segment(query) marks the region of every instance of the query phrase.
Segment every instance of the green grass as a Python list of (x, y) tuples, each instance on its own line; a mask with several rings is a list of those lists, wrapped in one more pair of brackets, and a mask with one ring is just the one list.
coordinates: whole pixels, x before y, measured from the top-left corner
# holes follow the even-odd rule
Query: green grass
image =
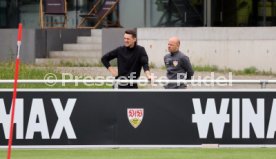
[[(54, 70), (53, 67), (36, 67), (32, 65), (22, 64), (20, 64), (19, 77), (19, 79), (44, 79), (45, 76), (50, 73), (54, 74), (57, 78), (58, 79), (62, 79), (62, 74)], [(43, 83), (41, 84), (18, 84), (18, 88), (112, 88), (111, 86), (105, 85), (102, 86), (90, 84), (84, 84), (80, 83), (74, 84), (65, 84), (65, 87), (61, 84), (56, 84), (52, 86)], [(15, 64), (11, 62), (7, 63), (0, 63), (0, 80), (7, 79), (14, 79), (14, 74)], [(0, 88), (13, 88), (13, 84), (0, 84)]]
[(61, 61), (61, 63), (57, 66), (64, 67), (103, 67), (103, 63), (102, 65), (101, 61), (98, 62), (94, 64), (87, 63), (85, 62), (79, 63), (75, 63), (68, 61)]
[(272, 73), (271, 69), (270, 71), (263, 71), (259, 70), (255, 67), (253, 66), (245, 68), (242, 70), (235, 70), (227, 68), (221, 69), (214, 65), (210, 66), (210, 65), (203, 66), (199, 66), (193, 65), (193, 68), (195, 72), (217, 72), (226, 73), (231, 72), (235, 75), (271, 75), (276, 76), (276, 74)]
[(203, 72), (216, 72), (220, 71), (217, 66), (211, 65), (213, 66), (208, 65), (204, 66), (197, 66), (193, 65), (192, 68), (193, 66), (194, 71)]
[[(49, 73), (57, 73), (51, 67), (47, 68), (48, 67), (42, 68), (37, 68), (31, 65), (24, 64), (20, 64), (19, 77), (19, 79), (43, 79), (46, 74)], [(0, 75), (0, 79), (13, 79), (14, 77), (15, 64), (11, 62), (9, 63), (1, 63), (0, 66), (0, 70), (1, 74)]]
[[(201, 148), (195, 149), (183, 148), (185, 149), (93, 149), (71, 150), (35, 150), (21, 150), (17, 149), (12, 151), (12, 159), (274, 159), (276, 155), (276, 148), (253, 148), (247, 149), (243, 148), (237, 149), (224, 148), (214, 149), (205, 149)], [(0, 158), (2, 159), (6, 158), (6, 150), (0, 150)]]

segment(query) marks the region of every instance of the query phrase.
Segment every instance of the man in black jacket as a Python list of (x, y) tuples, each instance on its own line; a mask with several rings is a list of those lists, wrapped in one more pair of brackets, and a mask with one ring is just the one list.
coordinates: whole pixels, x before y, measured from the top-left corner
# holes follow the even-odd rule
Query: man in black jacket
[[(103, 56), (101, 60), (103, 64), (113, 76), (117, 79), (130, 79), (135, 80), (139, 78), (140, 76), (142, 66), (148, 79), (151, 80), (151, 76), (149, 68), (148, 60), (148, 56), (144, 48), (144, 47), (137, 45), (137, 36), (135, 31), (133, 30), (126, 30), (124, 36), (124, 46), (121, 46), (107, 53)], [(137, 84), (130, 83), (126, 84), (127, 83), (121, 83), (123, 84), (119, 84), (119, 88), (138, 88)], [(117, 61), (118, 71), (113, 67), (110, 65), (110, 61), (115, 58), (117, 58)]]

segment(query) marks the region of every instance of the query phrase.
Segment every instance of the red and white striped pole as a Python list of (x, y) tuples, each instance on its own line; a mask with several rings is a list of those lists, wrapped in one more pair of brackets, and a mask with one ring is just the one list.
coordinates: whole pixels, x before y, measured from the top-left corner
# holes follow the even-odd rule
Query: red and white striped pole
[(23, 24), (19, 23), (18, 30), (17, 48), (16, 65), (15, 64), (14, 81), (13, 95), (12, 97), (11, 114), (10, 131), (8, 145), (7, 159), (9, 159), (11, 158), (11, 154), (12, 144), (13, 137), (14, 121), (15, 107), (17, 92), (17, 83), (19, 71), (20, 60), (19, 56), (20, 57), (21, 40), (22, 38), (22, 25)]

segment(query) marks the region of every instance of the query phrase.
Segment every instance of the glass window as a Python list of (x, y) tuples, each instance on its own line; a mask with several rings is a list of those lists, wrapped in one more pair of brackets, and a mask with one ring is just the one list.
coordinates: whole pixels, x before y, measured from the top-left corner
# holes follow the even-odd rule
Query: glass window
[(20, 4), (19, 5), (20, 22), (22, 23), (25, 28), (38, 28), (39, 26), (39, 0), (22, 0)]
[(155, 0), (155, 6), (152, 7), (152, 19), (159, 19), (153, 22), (157, 24), (155, 26), (177, 27), (180, 26), (203, 26), (204, 18), (203, 20), (204, 6), (204, 0)]
[[(145, 3), (146, 8), (143, 13), (145, 16), (140, 17), (144, 23), (144, 27), (174, 27), (197, 26), (224, 26), (228, 27), (255, 26), (276, 26), (276, 0), (145, 0), (138, 3)], [(40, 28), (39, 19), (39, 6), (40, 0), (0, 0), (0, 28), (17, 28), (18, 23), (22, 22), (25, 28)], [(67, 15), (68, 19), (67, 24), (67, 28), (76, 28), (81, 20), (80, 14), (87, 14), (97, 0), (67, 0)], [(46, 20), (51, 21), (61, 22), (63, 17), (51, 17)], [(121, 16), (121, 20), (128, 24), (129, 20), (127, 16)], [(120, 15), (127, 15), (129, 11), (123, 12)], [(112, 14), (109, 18), (109, 21), (111, 16), (116, 17)], [(121, 0), (121, 4), (125, 1)]]
[(255, 4), (257, 8), (256, 7), (257, 15), (257, 25), (260, 26), (275, 26), (276, 20), (276, 0), (260, 0)]
[(92, 9), (93, 5), (95, 2), (95, 0), (68, 0), (68, 10), (69, 16), (68, 18), (70, 22), (68, 23), (69, 27), (74, 27), (76, 28), (79, 23), (80, 23), (81, 19), (80, 15), (85, 14), (86, 14)]
[(7, 20), (6, 18), (7, 14), (6, 16), (7, 1), (5, 0), (0, 0), (0, 28), (3, 27), (5, 27), (7, 24)]
[[(21, 1), (15, 0), (0, 0), (0, 27), (3, 28), (17, 28), (19, 22), (22, 22), (25, 28), (38, 28), (40, 27), (39, 20), (39, 10), (40, 0), (19, 0)], [(67, 13), (68, 19), (67, 24), (68, 28), (76, 28), (77, 25), (80, 20), (80, 14), (88, 12), (92, 6), (95, 0), (67, 0)], [(54, 16), (50, 17), (51, 16), (45, 18), (45, 20), (49, 22), (61, 22), (63, 19), (63, 17)]]
[(276, 20), (276, 0), (212, 0), (212, 26), (267, 26), (275, 26)]
[(19, 15), (18, 4), (17, 0), (0, 0), (0, 27), (3, 28), (16, 28), (18, 24), (19, 19)]

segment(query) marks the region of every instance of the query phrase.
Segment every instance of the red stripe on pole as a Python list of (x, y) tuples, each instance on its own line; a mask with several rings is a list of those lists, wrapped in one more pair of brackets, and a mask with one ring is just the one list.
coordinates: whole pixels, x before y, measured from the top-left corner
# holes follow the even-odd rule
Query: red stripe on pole
[(16, 40), (21, 41), (22, 37), (22, 25), (23, 24), (19, 23), (18, 30), (18, 39)]
[[(11, 158), (12, 142), (13, 138), (14, 120), (15, 108), (16, 104), (17, 90), (17, 83), (19, 72), (20, 59), (19, 58), (19, 52), (21, 44), (22, 43), (17, 43), (18, 50), (18, 54), (16, 60), (14, 76), (14, 84), (12, 100), (11, 111), (10, 131), (9, 136), (8, 146), (7, 159), (9, 159)], [(22, 25), (20, 22), (18, 29), (18, 41), (21, 41), (22, 35)]]

